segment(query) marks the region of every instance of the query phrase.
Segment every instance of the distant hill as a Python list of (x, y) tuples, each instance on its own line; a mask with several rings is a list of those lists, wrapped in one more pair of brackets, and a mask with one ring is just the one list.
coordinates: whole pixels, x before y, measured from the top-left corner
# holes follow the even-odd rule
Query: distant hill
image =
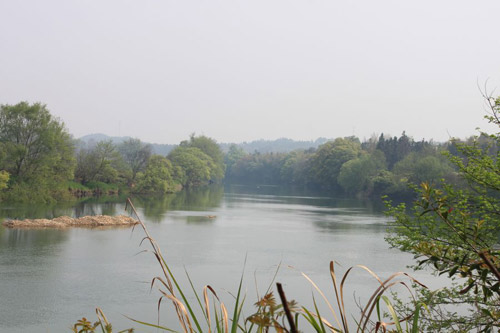
[[(284, 153), (301, 149), (305, 150), (311, 148), (316, 148), (320, 145), (328, 141), (328, 139), (324, 138), (319, 138), (314, 141), (296, 141), (291, 139), (285, 138), (280, 138), (275, 140), (257, 140), (249, 142), (245, 142), (236, 144), (238, 146), (248, 153), (258, 152), (263, 153), (271, 153), (269, 152)], [(229, 147), (232, 143), (221, 143), (220, 145), (223, 151), (228, 151)]]
[[(86, 135), (78, 139), (81, 142), (88, 146), (93, 146), (91, 145), (98, 143), (96, 142), (110, 140), (115, 144), (120, 144), (127, 140), (131, 138), (130, 136), (118, 137), (113, 137), (103, 134), (99, 133), (95, 134)], [(166, 156), (170, 151), (174, 149), (177, 145), (169, 144), (163, 144), (149, 143), (153, 149), (153, 153), (156, 154)]]
[[(286, 138), (280, 138), (275, 140), (257, 140), (249, 142), (237, 143), (235, 144), (248, 153), (258, 152), (263, 153), (271, 153), (269, 152), (284, 153), (289, 152), (293, 150), (315, 148), (329, 140), (326, 138), (319, 138), (313, 141), (297, 141)], [(115, 144), (119, 144), (131, 138), (130, 136), (118, 137), (109, 136), (104, 134), (99, 133), (95, 134), (86, 135), (78, 139), (77, 146), (81, 147), (84, 145), (91, 146), (100, 141), (106, 140), (110, 140)], [(153, 148), (153, 153), (165, 156), (178, 145), (171, 144), (162, 144), (150, 143)], [(222, 150), (226, 153), (232, 143), (219, 143)]]
[(101, 133), (98, 133), (94, 134), (90, 134), (79, 138), (78, 140), (82, 141), (88, 144), (100, 142), (98, 141), (106, 141), (110, 140), (111, 141), (115, 144), (119, 144), (131, 138), (131, 137), (127, 136), (121, 137), (115, 137), (109, 136)]

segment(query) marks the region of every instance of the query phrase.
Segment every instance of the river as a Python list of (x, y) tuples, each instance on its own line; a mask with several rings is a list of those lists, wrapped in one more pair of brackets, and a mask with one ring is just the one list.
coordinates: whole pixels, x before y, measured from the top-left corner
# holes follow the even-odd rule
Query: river
[[(366, 265), (383, 278), (403, 269), (412, 262), (412, 257), (389, 247), (384, 240), (388, 218), (383, 214), (381, 205), (368, 201), (340, 198), (287, 190), (275, 187), (213, 186), (157, 198), (135, 197), (133, 201), (141, 217), (160, 246), (172, 270), (187, 293), (190, 300), (195, 301), (184, 272), (189, 273), (197, 291), (201, 292), (204, 285), (211, 284), (230, 309), (242, 273), (245, 296), (245, 316), (251, 315), (258, 291), (261, 295), (271, 282), (274, 274), (278, 268), (277, 281), (283, 283), (288, 299), (295, 299), (305, 306), (312, 307), (312, 287), (300, 273), (306, 273), (333, 299), (328, 265), (331, 260), (338, 262), (340, 272), (355, 264)], [(135, 327), (139, 333), (147, 330), (124, 316), (156, 323), (159, 292), (154, 288), (150, 293), (150, 281), (162, 272), (151, 252), (142, 252), (150, 247), (140, 242), (144, 235), (140, 228), (98, 229), (71, 228), (66, 230), (19, 230), (0, 227), (0, 332), (68, 332), (71, 324), (83, 317), (95, 320), (95, 308), (100, 306), (116, 330)], [(125, 214), (125, 198), (115, 198), (111, 201), (93, 199), (82, 202), (50, 206), (36, 205), (0, 205), (0, 216), (5, 218), (50, 217), (65, 215), (78, 216), (100, 214)], [(349, 277), (346, 289), (349, 311), (356, 312), (354, 298), (364, 300), (376, 288), (376, 282), (359, 268)], [(167, 327), (178, 328), (172, 307), (163, 301), (159, 321)]]

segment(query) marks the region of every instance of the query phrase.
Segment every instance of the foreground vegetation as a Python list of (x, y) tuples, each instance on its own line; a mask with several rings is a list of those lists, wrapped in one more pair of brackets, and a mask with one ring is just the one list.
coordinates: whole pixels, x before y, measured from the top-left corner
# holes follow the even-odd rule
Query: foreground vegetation
[[(476, 140), (469, 145), (460, 143), (456, 145), (458, 155), (448, 154), (449, 160), (457, 169), (466, 186), (458, 187), (443, 181), (435, 184), (423, 183), (420, 188), (414, 188), (419, 198), (409, 212), (404, 204), (394, 207), (390, 206), (389, 214), (395, 218), (387, 240), (392, 246), (413, 254), (419, 260), (414, 269), (428, 268), (438, 275), (446, 275), (454, 282), (452, 286), (436, 292), (430, 300), (428, 291), (422, 289), (419, 299), (428, 302), (431, 311), (422, 316), (422, 327), (434, 331), (456, 331), (465, 332), (473, 330), (484, 332), (497, 331), (500, 327), (500, 252), (498, 247), (500, 231), (500, 153), (491, 154), (491, 146), (484, 147)], [(500, 98), (495, 99), (489, 96), (485, 96), (490, 113), (486, 119), (500, 130)], [(500, 145), (500, 131), (493, 134), (482, 133), (482, 137), (488, 137), (496, 146)], [(408, 310), (404, 303), (400, 303), (399, 308), (403, 311)]]

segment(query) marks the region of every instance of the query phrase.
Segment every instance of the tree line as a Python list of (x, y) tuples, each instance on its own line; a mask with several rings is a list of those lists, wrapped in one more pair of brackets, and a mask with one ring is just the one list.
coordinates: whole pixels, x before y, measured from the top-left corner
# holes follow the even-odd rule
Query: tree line
[[(45, 105), (38, 103), (32, 104), (22, 102), (15, 105), (0, 105), (0, 199), (20, 201), (44, 201), (69, 199), (70, 195), (88, 195), (129, 191), (135, 193), (165, 193), (177, 191), (184, 187), (192, 187), (224, 180), (230, 183), (290, 185), (325, 190), (334, 193), (379, 197), (383, 195), (412, 196), (409, 185), (427, 181), (432, 183), (442, 179), (452, 182), (458, 182), (457, 170), (445, 155), (459, 155), (457, 148), (458, 140), (440, 144), (432, 141), (415, 141), (404, 132), (398, 137), (375, 136), (362, 142), (356, 137), (345, 137), (327, 141), (315, 147), (287, 152), (248, 153), (242, 147), (232, 144), (225, 154), (216, 141), (208, 137), (191, 135), (189, 139), (181, 142), (165, 156), (154, 154), (151, 145), (132, 138), (116, 144), (109, 140), (85, 142), (72, 139), (60, 120), (52, 116)], [(499, 151), (496, 143), (486, 136), (480, 136), (477, 140), (481, 146), (488, 147), (490, 155)]]
[(230, 182), (243, 183), (285, 185), (290, 185), (322, 189), (335, 193), (379, 197), (383, 195), (412, 196), (411, 184), (419, 184), (424, 181), (434, 183), (444, 179), (450, 182), (459, 182), (456, 169), (446, 155), (460, 155), (457, 146), (463, 143), (470, 143), (477, 139), (477, 143), (488, 149), (490, 154), (495, 154), (498, 150), (496, 142), (484, 134), (477, 138), (470, 138), (464, 141), (452, 140), (446, 143), (436, 143), (432, 141), (415, 141), (404, 132), (398, 137), (385, 137), (383, 133), (378, 137), (373, 137), (362, 142), (356, 137), (337, 138), (321, 145), (316, 149), (297, 150), (287, 153), (264, 153), (256, 152), (249, 154), (236, 145), (232, 145), (225, 156), (226, 168), (226, 180)]
[(166, 193), (176, 191), (183, 187), (189, 187), (221, 181), (225, 170), (223, 153), (216, 141), (205, 136), (192, 136), (187, 140), (183, 141), (166, 156), (152, 154), (152, 146), (137, 139), (129, 139), (119, 144), (113, 144), (110, 140), (86, 144), (73, 139), (60, 120), (52, 116), (44, 104), (22, 102), (15, 105), (0, 105), (0, 198), (5, 200), (24, 201), (48, 201), (68, 199), (73, 194), (85, 195), (118, 192), (125, 189), (134, 193)]

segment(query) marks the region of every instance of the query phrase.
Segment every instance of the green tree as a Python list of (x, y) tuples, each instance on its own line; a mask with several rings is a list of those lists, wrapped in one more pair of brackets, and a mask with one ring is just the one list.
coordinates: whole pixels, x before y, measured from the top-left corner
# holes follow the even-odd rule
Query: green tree
[(443, 155), (438, 155), (434, 152), (426, 151), (422, 153), (415, 153), (413, 152), (409, 154), (403, 159), (395, 164), (393, 172), (402, 178), (406, 179), (412, 183), (418, 184), (425, 181), (432, 183), (436, 182), (452, 173), (453, 171), (448, 160)]
[(338, 182), (346, 192), (353, 194), (363, 193), (368, 194), (372, 192), (373, 188), (373, 178), (381, 173), (380, 172), (387, 169), (384, 153), (376, 149), (372, 154), (364, 154), (357, 158), (348, 161), (343, 164), (340, 170), (338, 178)]
[(96, 181), (107, 183), (112, 183), (118, 181), (119, 174), (118, 170), (122, 164), (122, 158), (111, 141), (100, 141), (95, 146), (88, 148), (81, 148), (76, 155), (77, 163), (75, 173), (75, 178), (83, 184)]
[(299, 150), (288, 153), (284, 160), (283, 165), (280, 170), (281, 178), (284, 183), (305, 186), (310, 182), (310, 176), (309, 171), (311, 167), (311, 163), (312, 151), (305, 151)]
[(198, 148), (194, 147), (179, 146), (170, 153), (168, 157), (175, 167), (179, 167), (182, 171), (183, 178), (180, 180), (183, 185), (188, 186), (196, 186), (208, 183), (211, 180), (218, 177), (219, 170), (213, 161), (211, 157), (206, 154)]
[(1, 161), (0, 169), (10, 173), (10, 186), (11, 198), (17, 200), (48, 200), (61, 189), (61, 184), (73, 177), (74, 159), (74, 147), (70, 136), (62, 123), (51, 115), (45, 105), (38, 103), (30, 104), (26, 102), (22, 102), (15, 105), (0, 105), (0, 142), (4, 157)]
[(9, 179), (10, 177), (9, 173), (7, 171), (1, 170), (0, 173), (0, 190), (7, 188)]
[(328, 142), (320, 146), (314, 155), (312, 161), (312, 168), (311, 170), (314, 181), (323, 188), (336, 188), (338, 185), (337, 178), (344, 163), (358, 157), (361, 152), (361, 145), (358, 138), (351, 137), (346, 138), (338, 138), (333, 141)]
[[(500, 232), (500, 156), (498, 152), (491, 154), (488, 147), (481, 147), (479, 140), (466, 144), (456, 143), (457, 155), (449, 155), (450, 162), (458, 169), (459, 174), (468, 185), (464, 189), (445, 183), (439, 188), (424, 182), (417, 191), (418, 198), (410, 213), (403, 204), (390, 208), (389, 213), (395, 218), (387, 238), (390, 244), (404, 251), (414, 254), (419, 261), (415, 268), (428, 267), (437, 274), (445, 274), (458, 282), (454, 286), (441, 290), (425, 302), (430, 306), (431, 314), (423, 313), (422, 320), (425, 328), (434, 331), (469, 331), (473, 330), (490, 331), (500, 328), (500, 253), (497, 246)], [(500, 127), (500, 99), (486, 98), (492, 113), (486, 119)], [(500, 133), (488, 135), (498, 146), (500, 142)], [(457, 314), (458, 305), (462, 310)], [(424, 297), (430, 296), (423, 292)]]
[(138, 139), (131, 138), (125, 141), (118, 146), (118, 150), (122, 155), (124, 161), (130, 170), (131, 174), (131, 182), (135, 181), (137, 173), (145, 170), (149, 160), (152, 154), (152, 146), (149, 144), (144, 144)]
[(175, 189), (175, 184), (172, 176), (173, 170), (172, 163), (165, 157), (158, 155), (153, 155), (150, 159), (145, 171), (137, 173), (137, 184), (133, 190), (133, 192), (142, 193), (162, 193), (173, 192)]
[(211, 138), (202, 135), (197, 137), (193, 134), (192, 134), (189, 141), (182, 141), (180, 144), (181, 147), (186, 147), (197, 148), (212, 159), (213, 165), (211, 172), (211, 181), (218, 181), (223, 179), (225, 171), (224, 158), (224, 154), (215, 140)]
[(373, 190), (372, 195), (379, 197), (383, 195), (397, 196), (402, 199), (405, 198), (413, 198), (413, 194), (411, 190), (408, 186), (407, 179), (402, 179), (391, 172), (387, 170), (381, 170), (377, 175), (372, 178)]
[(414, 143), (413, 139), (409, 138), (403, 130), (402, 134), (399, 138), (395, 137), (387, 139), (386, 140), (383, 134), (380, 135), (376, 148), (380, 150), (385, 154), (389, 170), (393, 168), (394, 164), (403, 159), (406, 155), (410, 153), (414, 147)]
[(232, 167), (231, 175), (231, 180), (241, 183), (264, 184), (280, 184), (281, 180), (281, 170), (283, 163), (285, 154), (281, 153), (270, 153), (262, 154), (256, 151), (255, 153), (247, 155), (242, 158)]
[[(0, 170), (0, 191), (1, 191), (7, 188), (9, 183), (10, 175), (7, 171), (3, 170)], [(4, 168), (5, 166), (4, 162), (6, 155), (5, 143), (0, 142), (0, 168)], [(1, 200), (1, 196), (0, 194), (0, 198)]]
[(240, 160), (248, 154), (241, 148), (234, 144), (231, 144), (228, 151), (225, 155), (224, 157), (224, 161), (226, 169), (226, 178), (231, 178), (232, 174), (232, 169), (235, 164)]

